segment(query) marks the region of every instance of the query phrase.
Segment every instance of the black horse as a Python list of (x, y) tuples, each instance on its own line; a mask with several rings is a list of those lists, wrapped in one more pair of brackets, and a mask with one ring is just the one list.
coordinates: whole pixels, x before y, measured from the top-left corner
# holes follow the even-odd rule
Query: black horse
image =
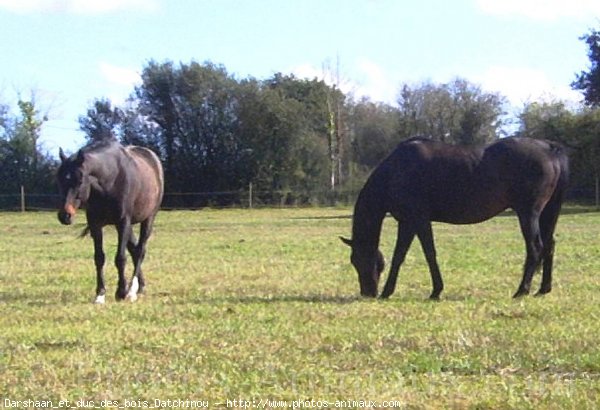
[[(136, 300), (138, 291), (143, 292), (145, 283), (141, 268), (146, 251), (146, 243), (152, 231), (153, 222), (161, 204), (163, 193), (163, 170), (159, 159), (153, 152), (143, 147), (123, 146), (115, 141), (110, 140), (88, 144), (68, 159), (60, 149), (61, 164), (57, 174), (58, 184), (63, 204), (58, 213), (58, 218), (61, 223), (67, 225), (72, 223), (77, 209), (81, 206), (85, 206), (87, 219), (87, 228), (94, 241), (94, 254), (97, 277), (97, 286), (95, 303), (105, 303), (105, 288), (103, 270), (105, 259), (103, 248), (103, 227), (107, 225), (115, 225), (118, 233), (118, 245), (115, 260), (119, 278), (116, 294), (117, 300), (127, 299)], [(134, 265), (133, 276), (129, 288), (125, 277), (126, 248), (131, 255)], [(139, 242), (137, 242), (131, 225), (141, 223)]]
[(511, 138), (501, 139), (485, 147), (473, 147), (455, 146), (420, 138), (403, 141), (372, 173), (358, 196), (353, 215), (352, 239), (340, 238), (352, 248), (351, 261), (358, 273), (362, 296), (377, 297), (379, 276), (384, 268), (384, 259), (378, 248), (383, 219), (388, 212), (399, 222), (396, 245), (388, 278), (380, 297), (387, 298), (394, 292), (399, 269), (415, 236), (419, 237), (429, 268), (433, 285), (430, 299), (438, 299), (443, 289), (443, 280), (437, 263), (431, 221), (457, 224), (470, 224), (482, 222), (509, 208), (516, 211), (526, 246), (526, 257), (522, 280), (514, 298), (529, 294), (533, 274), (543, 262), (543, 276), (538, 296), (551, 291), (554, 248), (554, 234), (568, 180), (568, 157), (561, 146), (552, 142), (525, 138)]

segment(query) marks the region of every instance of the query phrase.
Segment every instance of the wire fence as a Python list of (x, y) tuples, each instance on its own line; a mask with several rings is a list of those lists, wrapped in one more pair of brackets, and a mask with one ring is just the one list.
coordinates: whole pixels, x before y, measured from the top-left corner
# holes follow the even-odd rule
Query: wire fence
[[(349, 206), (353, 205), (358, 195), (358, 191), (346, 190), (322, 190), (318, 191), (310, 190), (253, 190), (251, 184), (247, 190), (240, 190), (209, 192), (165, 193), (162, 203), (161, 208), (165, 210), (213, 208), (245, 208), (278, 207), (327, 206)], [(0, 211), (38, 211), (57, 210), (61, 204), (61, 197), (57, 194), (50, 194), (30, 193), (23, 189), (15, 194), (0, 194)], [(600, 208), (598, 195), (594, 189), (573, 189), (568, 192), (567, 200)]]
[[(253, 190), (250, 186), (249, 190), (241, 190), (210, 192), (164, 193), (161, 209), (199, 209), (208, 207), (215, 208), (245, 208), (278, 207), (323, 206), (341, 206), (354, 204), (358, 191), (331, 191), (327, 190), (319, 191), (287, 190), (270, 191), (266, 190)], [(14, 194), (0, 194), (0, 211), (36, 211), (57, 210), (61, 204), (61, 197), (57, 194), (47, 194), (31, 193), (24, 190)]]

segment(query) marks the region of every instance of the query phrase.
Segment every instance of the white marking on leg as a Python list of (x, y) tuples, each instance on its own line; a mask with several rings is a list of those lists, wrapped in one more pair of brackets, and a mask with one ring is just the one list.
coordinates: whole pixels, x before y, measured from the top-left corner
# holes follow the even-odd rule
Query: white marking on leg
[(105, 295), (97, 295), (94, 301), (94, 304), (105, 304)]
[(137, 295), (139, 288), (139, 282), (137, 276), (134, 276), (132, 280), (130, 286), (130, 288), (126, 297), (126, 299), (131, 300), (129, 301), (134, 302), (138, 299)]

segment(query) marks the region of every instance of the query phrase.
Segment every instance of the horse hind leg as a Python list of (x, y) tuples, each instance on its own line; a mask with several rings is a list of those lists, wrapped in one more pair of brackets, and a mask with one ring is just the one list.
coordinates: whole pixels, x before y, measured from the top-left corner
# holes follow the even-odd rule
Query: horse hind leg
[(127, 296), (129, 292), (128, 291), (127, 281), (125, 277), (125, 270), (127, 259), (127, 249), (130, 239), (132, 231), (130, 220), (123, 220), (117, 227), (118, 240), (116, 256), (115, 257), (115, 263), (118, 273), (118, 287), (115, 296), (117, 300), (124, 300)]
[(140, 281), (141, 272), (135, 270), (138, 265), (139, 253), (138, 248), (138, 244), (132, 227), (127, 244), (127, 249), (132, 258), (133, 263), (134, 267), (134, 272), (127, 292), (126, 299), (133, 302), (137, 300), (139, 294), (143, 288), (143, 281)]
[(553, 263), (555, 244), (554, 238), (551, 236), (544, 240), (543, 260), (542, 277), (540, 288), (536, 294), (536, 296), (541, 296), (545, 294), (550, 293), (552, 289), (552, 277)]
[(553, 263), (555, 247), (554, 233), (560, 212), (561, 205), (561, 201), (555, 198), (544, 209), (540, 218), (540, 224), (541, 236), (543, 244), (543, 257), (542, 279), (539, 291), (535, 296), (540, 296), (549, 293), (552, 289), (552, 279)]
[(523, 277), (519, 287), (513, 297), (516, 298), (529, 294), (532, 280), (534, 273), (539, 267), (542, 261), (544, 247), (540, 230), (539, 212), (528, 212), (526, 213), (518, 213), (519, 217), (519, 221), (526, 246), (526, 258), (524, 266)]
[(138, 294), (143, 293), (145, 286), (145, 280), (141, 266), (146, 254), (146, 244), (152, 231), (153, 217), (141, 223), (139, 241), (136, 241), (132, 230), (128, 244), (128, 249), (132, 257), (134, 266), (134, 271), (127, 296), (127, 299), (133, 301), (137, 300)]

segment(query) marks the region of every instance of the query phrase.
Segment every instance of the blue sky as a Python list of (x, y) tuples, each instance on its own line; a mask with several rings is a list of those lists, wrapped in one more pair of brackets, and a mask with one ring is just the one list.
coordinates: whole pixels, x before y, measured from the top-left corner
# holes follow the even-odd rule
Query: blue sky
[(49, 115), (42, 132), (43, 147), (55, 154), (59, 146), (72, 151), (84, 142), (83, 135), (78, 129), (78, 119), (96, 98), (109, 98), (116, 104), (122, 103), (139, 81), (139, 73), (149, 60), (182, 62), (209, 61), (223, 65), (238, 78), (253, 77), (263, 79), (277, 72), (293, 73), (301, 77), (322, 77), (324, 65), (334, 67), (339, 60), (340, 76), (345, 90), (357, 96), (368, 96), (373, 100), (394, 103), (401, 83), (417, 84), (424, 81), (445, 82), (458, 76), (480, 85), (485, 90), (505, 94), (516, 110), (529, 100), (556, 98), (577, 101), (581, 96), (569, 88), (576, 73), (589, 67), (585, 44), (578, 38), (592, 28), (600, 29), (600, 0), (424, 0), (414, 1), (390, 0), (0, 0), (0, 56), (0, 101), (15, 106), (19, 94), (26, 98), (34, 91), (38, 106)]

